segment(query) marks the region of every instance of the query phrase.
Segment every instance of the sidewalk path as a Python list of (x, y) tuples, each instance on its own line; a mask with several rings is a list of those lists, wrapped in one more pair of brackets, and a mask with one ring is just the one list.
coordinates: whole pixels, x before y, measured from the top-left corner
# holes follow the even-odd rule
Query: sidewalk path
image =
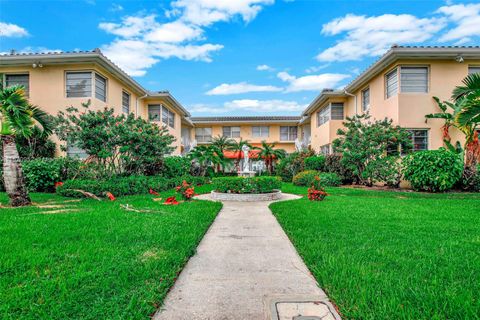
[[(163, 306), (153, 318), (157, 320), (197, 320), (237, 320), (292, 319), (295, 315), (314, 316), (326, 320), (339, 318), (323, 292), (318, 286), (286, 235), (268, 208), (269, 202), (223, 202), (223, 208), (198, 247), (196, 255), (191, 258), (168, 295)], [(297, 196), (284, 194), (282, 200), (297, 199)], [(209, 195), (201, 195), (200, 199), (209, 199)]]

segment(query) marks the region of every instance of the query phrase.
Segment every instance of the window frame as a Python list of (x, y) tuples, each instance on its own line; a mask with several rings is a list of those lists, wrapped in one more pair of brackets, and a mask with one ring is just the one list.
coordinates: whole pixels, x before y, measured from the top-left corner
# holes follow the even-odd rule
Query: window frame
[[(195, 130), (195, 140), (199, 143), (211, 143), (212, 141), (212, 127), (196, 127)], [(206, 131), (204, 130), (209, 129), (210, 131), (209, 135), (204, 132), (202, 134), (198, 134), (198, 131), (196, 130), (201, 130)], [(209, 139), (205, 139), (206, 136)], [(201, 139), (198, 138), (201, 137)]]
[[(430, 92), (430, 66), (428, 65), (400, 65), (398, 69), (399, 69), (399, 73), (398, 80), (399, 84), (397, 84), (397, 91), (398, 93), (407, 94), (426, 94)], [(417, 69), (425, 69), (426, 71), (426, 80), (425, 91), (405, 91), (402, 79), (402, 70), (404, 69), (408, 69), (408, 68), (412, 69), (416, 68)], [(408, 86), (411, 87), (413, 86)]]
[[(361, 106), (362, 110), (364, 113), (370, 110), (370, 97), (371, 99), (370, 91), (370, 87), (367, 87), (362, 90), (361, 91)], [(368, 103), (366, 106), (365, 103), (365, 92), (368, 92)]]
[[(345, 103), (343, 102), (331, 102), (326, 105), (326, 106), (322, 108), (317, 111), (316, 116), (317, 127), (319, 127), (322, 125), (327, 123), (332, 120), (339, 121), (343, 121), (345, 118)], [(342, 116), (341, 118), (337, 117), (333, 118), (333, 107), (338, 107), (338, 105), (341, 105), (342, 109)]]
[[(398, 66), (396, 66), (384, 74), (384, 85), (385, 95), (385, 99), (388, 99), (394, 96), (398, 95), (399, 91), (399, 84), (400, 80), (399, 77)], [(396, 81), (397, 79), (396, 86), (396, 91), (394, 94), (390, 94), (389, 96), (388, 85), (388, 76), (395, 72), (396, 74)]]
[[(319, 153), (323, 155), (327, 155), (331, 154), (331, 144), (326, 144), (321, 146), (320, 145)], [(328, 148), (327, 152), (326, 150), (325, 152), (325, 148)]]
[[(95, 87), (93, 73), (94, 75), (94, 71), (90, 70), (65, 70), (64, 74), (65, 84), (64, 89), (65, 87), (65, 97), (70, 99), (71, 98), (75, 99), (76, 98), (92, 98), (95, 93)], [(90, 95), (88, 96), (73, 97), (68, 95), (68, 74), (72, 74), (75, 73), (89, 73), (90, 75)]]
[[(478, 73), (480, 74), (480, 65), (468, 65), (468, 75), (469, 75), (473, 74)], [(478, 69), (478, 71), (476, 72), (471, 72), (470, 70), (472, 69)]]
[[(108, 81), (107, 77), (106, 77), (101, 74), (97, 72), (93, 72), (94, 74), (93, 79), (94, 77), (94, 81), (93, 86), (95, 98), (101, 101), (106, 103), (108, 99)], [(103, 80), (104, 80), (105, 89), (104, 92), (104, 100), (103, 100), (97, 96), (97, 77)]]
[[(163, 124), (172, 128), (175, 128), (175, 113), (168, 108), (161, 104), (161, 121)], [(167, 119), (164, 118), (165, 112), (167, 117)]]
[[(130, 114), (131, 100), (131, 94), (125, 90), (122, 90), (122, 112), (128, 114)], [(128, 97), (128, 104), (127, 106), (123, 103), (125, 102), (124, 100), (126, 94)], [(125, 111), (125, 107), (127, 107), (127, 111)]]
[(3, 74), (3, 78), (2, 80), (5, 87), (9, 87), (7, 84), (7, 77), (10, 76), (27, 76), (28, 78), (27, 84), (26, 88), (24, 85), (25, 90), (25, 94), (27, 98), (30, 96), (30, 73), (28, 72), (9, 72)]
[[(425, 133), (425, 149), (416, 149), (415, 146), (415, 137), (412, 133), (411, 135), (412, 145), (413, 145), (412, 152), (425, 151), (429, 150), (429, 137), (430, 139), (429, 129), (427, 128), (406, 128), (405, 130), (409, 133), (411, 133), (415, 131), (424, 131)], [(404, 154), (403, 150), (402, 153), (403, 154)]]
[[(160, 104), (147, 104), (147, 108), (148, 120), (151, 122), (156, 122), (154, 123), (161, 122), (162, 109), (162, 105)], [(150, 109), (152, 107), (158, 107), (158, 120), (156, 119), (152, 119), (150, 115), (151, 114)]]
[[(252, 138), (268, 138), (270, 135), (270, 127), (268, 126), (252, 126), (251, 129)], [(256, 135), (254, 131), (255, 129), (256, 128), (260, 128), (259, 134), (260, 135)], [(261, 128), (266, 128), (266, 135), (263, 134), (263, 130)]]
[[(290, 126), (286, 125), (288, 126), (280, 126), (280, 130), (279, 128), (280, 134), (280, 141), (295, 141), (298, 137), (298, 127), (296, 126)], [(282, 128), (287, 128), (287, 139), (282, 139)], [(295, 134), (293, 134), (292, 129), (295, 129)], [(293, 135), (295, 137), (292, 139)]]
[[(222, 126), (222, 135), (223, 137), (232, 138), (240, 138), (241, 136), (241, 127), (239, 126)], [(238, 128), (238, 135), (234, 135), (234, 132), (237, 132), (231, 129)], [(225, 129), (227, 129), (228, 128), (230, 130), (230, 134), (226, 134)]]

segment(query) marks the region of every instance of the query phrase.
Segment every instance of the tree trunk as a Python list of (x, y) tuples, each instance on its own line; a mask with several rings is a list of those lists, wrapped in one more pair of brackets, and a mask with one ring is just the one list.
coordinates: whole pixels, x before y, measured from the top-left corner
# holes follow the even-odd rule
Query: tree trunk
[(3, 145), (3, 173), (5, 189), (10, 199), (10, 204), (14, 207), (30, 205), (31, 201), (27, 191), (23, 174), (20, 160), (15, 141), (14, 136), (10, 135), (5, 135), (1, 137)]

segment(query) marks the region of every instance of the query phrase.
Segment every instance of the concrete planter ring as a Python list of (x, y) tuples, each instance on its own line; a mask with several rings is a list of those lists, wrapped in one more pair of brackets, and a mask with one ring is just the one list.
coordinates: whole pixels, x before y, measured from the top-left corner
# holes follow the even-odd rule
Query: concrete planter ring
[(241, 194), (233, 193), (224, 193), (213, 191), (211, 191), (211, 199), (218, 201), (236, 201), (243, 202), (266, 201), (272, 201), (281, 199), (283, 193), (279, 190), (274, 190), (273, 192), (267, 193), (254, 194), (250, 193)]

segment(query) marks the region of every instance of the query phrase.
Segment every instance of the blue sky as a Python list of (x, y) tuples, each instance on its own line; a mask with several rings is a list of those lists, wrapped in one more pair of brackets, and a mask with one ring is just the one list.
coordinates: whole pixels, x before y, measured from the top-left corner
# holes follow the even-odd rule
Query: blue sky
[(324, 88), (341, 88), (374, 61), (393, 44), (412, 45), (480, 45), (480, 4), (476, 1), (378, 1), (225, 0), (123, 1), (78, 0), (74, 1), (36, 1), (0, 0), (0, 53), (12, 50), (30, 52), (60, 50), (64, 51), (100, 49), (145, 87), (151, 90), (168, 90), (194, 115), (297, 115)]

